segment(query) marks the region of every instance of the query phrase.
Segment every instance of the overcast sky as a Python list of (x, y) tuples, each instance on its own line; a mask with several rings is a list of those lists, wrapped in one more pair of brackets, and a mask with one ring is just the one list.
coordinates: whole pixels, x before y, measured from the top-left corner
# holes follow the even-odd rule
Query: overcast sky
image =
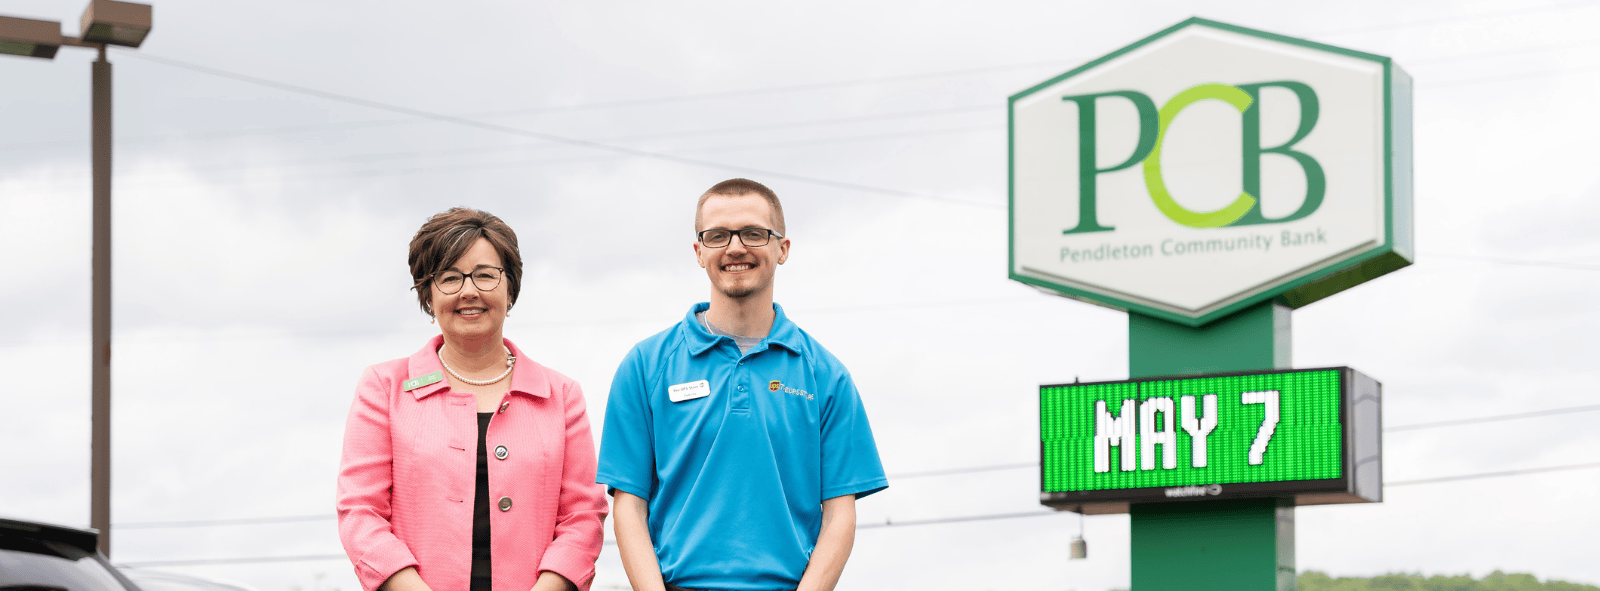
[[(694, 197), (718, 180), (748, 175), (782, 195), (794, 249), (777, 276), (777, 302), (852, 369), (871, 418), (892, 487), (858, 504), (861, 525), (1040, 510), (1036, 468), (900, 479), (895, 474), (1036, 462), (1039, 384), (1127, 377), (1125, 314), (1040, 293), (1006, 278), (1006, 97), (1194, 15), (1392, 57), (1415, 78), (1417, 264), (1293, 313), (1295, 367), (1349, 365), (1384, 382), (1387, 426), (1594, 405), (1600, 280), (1600, 117), (1592, 103), (1600, 88), (1599, 1), (1105, 2), (379, 2), (158, 0), (153, 34), (138, 52), (116, 51), (114, 523), (330, 516), (326, 519), (262, 525), (117, 529), (113, 558), (124, 563), (342, 554), (331, 514), (342, 427), (357, 377), (366, 365), (412, 353), (436, 330), (417, 309), (405, 263), (407, 240), (430, 214), (461, 204), (497, 213), (520, 234), (526, 286), (504, 333), (538, 361), (582, 383), (597, 436), (614, 367), (632, 344), (672, 324), (709, 290), (690, 248)], [(54, 61), (0, 56), (0, 269), (0, 376), (0, 515), (88, 525), (89, 357), (89, 52), (65, 47)], [(1297, 567), (1336, 574), (1529, 572), (1541, 577), (1600, 584), (1593, 534), (1600, 468), (1389, 487), (1383, 503), (1297, 509)], [(1066, 560), (1079, 518), (1062, 515), (862, 529), (840, 589), (1110, 590), (1129, 582), (1127, 516), (1088, 517), (1089, 561)], [(1600, 412), (1386, 434), (1384, 471), (1389, 482), (1600, 462)], [(276, 591), (358, 590), (348, 561), (328, 560), (162, 567)], [(0, 14), (62, 20), (77, 34), (78, 0), (7, 0)], [(596, 589), (627, 588), (614, 547), (601, 555)], [(551, 135), (670, 156), (643, 157), (549, 141)]]

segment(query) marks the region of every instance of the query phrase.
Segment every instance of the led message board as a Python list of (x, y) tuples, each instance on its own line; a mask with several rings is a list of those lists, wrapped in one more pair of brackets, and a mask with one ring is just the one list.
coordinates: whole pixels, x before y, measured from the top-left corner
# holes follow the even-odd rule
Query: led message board
[(1040, 387), (1041, 503), (1055, 508), (1090, 513), (1126, 512), (1130, 503), (1280, 496), (1300, 505), (1381, 501), (1380, 383), (1347, 367), (1141, 379), (1129, 381), (1048, 385)]

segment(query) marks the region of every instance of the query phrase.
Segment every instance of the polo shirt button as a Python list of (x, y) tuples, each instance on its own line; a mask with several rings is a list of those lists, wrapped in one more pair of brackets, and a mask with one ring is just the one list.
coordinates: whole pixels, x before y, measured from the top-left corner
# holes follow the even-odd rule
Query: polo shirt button
[(509, 497), (501, 497), (498, 501), (498, 507), (502, 512), (509, 511), (512, 506), (512, 499)]
[(509, 453), (507, 447), (503, 445), (499, 445), (494, 449), (494, 454), (497, 459), (503, 460), (507, 458)]
[(745, 391), (745, 387), (741, 385), (741, 386), (738, 387), (738, 390), (742, 392), (743, 391)]

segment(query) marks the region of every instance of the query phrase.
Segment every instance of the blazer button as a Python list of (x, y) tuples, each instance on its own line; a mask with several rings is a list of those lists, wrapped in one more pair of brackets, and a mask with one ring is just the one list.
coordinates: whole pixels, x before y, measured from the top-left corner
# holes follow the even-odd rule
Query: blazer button
[(512, 506), (512, 499), (509, 497), (501, 497), (498, 501), (498, 507), (501, 511), (505, 512), (510, 510)]
[(499, 445), (494, 449), (494, 454), (497, 459), (504, 460), (508, 457), (509, 453), (507, 447), (503, 445)]
[(506, 411), (509, 406), (509, 401), (504, 401), (500, 406), (497, 413), (502, 413)]

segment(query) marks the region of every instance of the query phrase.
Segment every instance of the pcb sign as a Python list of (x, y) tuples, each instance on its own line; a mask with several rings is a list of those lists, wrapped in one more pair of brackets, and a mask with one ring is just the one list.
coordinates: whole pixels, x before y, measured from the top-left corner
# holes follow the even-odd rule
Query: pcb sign
[(1193, 18), (1010, 98), (1010, 278), (1070, 297), (1196, 326), (1273, 297), (1296, 308), (1411, 263), (1410, 78), (1386, 58)]
[(1042, 386), (1040, 390), (1041, 501), (1048, 506), (1097, 513), (1125, 511), (1129, 503), (1239, 497), (1287, 497), (1302, 505), (1378, 501), (1381, 495), (1380, 384), (1348, 368), (1326, 368)]

